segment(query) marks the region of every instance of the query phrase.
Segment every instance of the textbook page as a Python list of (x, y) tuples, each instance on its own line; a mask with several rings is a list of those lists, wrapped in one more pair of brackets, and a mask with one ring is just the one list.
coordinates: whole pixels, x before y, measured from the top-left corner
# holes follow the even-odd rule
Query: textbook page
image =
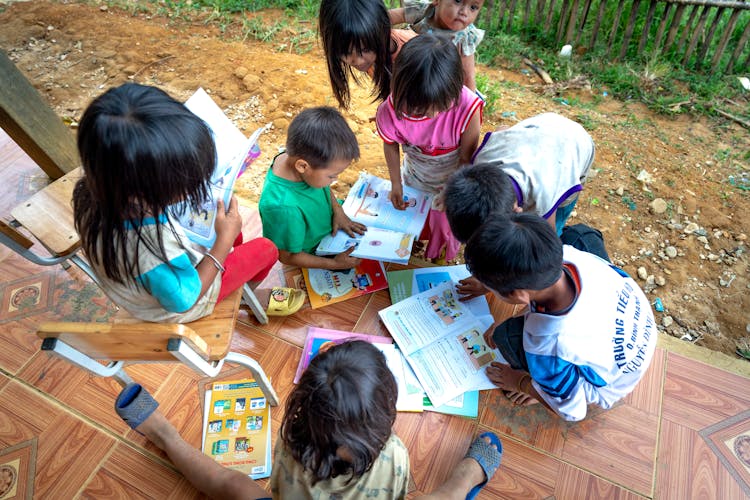
[(440, 406), (463, 392), (495, 388), (486, 375), (486, 369), (492, 361), (503, 360), (498, 349), (492, 349), (485, 343), (483, 334), (492, 324), (491, 317), (476, 318), (467, 307), (459, 301), (454, 282), (445, 282), (433, 288), (397, 303), (379, 312), (380, 317), (412, 367), (433, 405)]
[(343, 210), (350, 218), (367, 226), (398, 231), (418, 236), (422, 230), (432, 204), (432, 195), (407, 186), (403, 186), (404, 198), (407, 206), (405, 210), (395, 209), (390, 201), (391, 182), (366, 173), (361, 173), (358, 179), (351, 189), (342, 206)]
[(215, 170), (210, 181), (210, 197), (195, 211), (191, 210), (189, 203), (179, 203), (171, 206), (171, 212), (183, 229), (190, 240), (207, 248), (212, 247), (216, 237), (214, 223), (216, 216), (217, 200), (222, 199), (227, 208), (233, 192), (234, 182), (261, 153), (257, 143), (258, 139), (265, 127), (257, 130), (247, 139), (203, 89), (199, 88), (185, 103), (186, 107), (205, 122), (211, 130), (216, 147), (217, 159)]

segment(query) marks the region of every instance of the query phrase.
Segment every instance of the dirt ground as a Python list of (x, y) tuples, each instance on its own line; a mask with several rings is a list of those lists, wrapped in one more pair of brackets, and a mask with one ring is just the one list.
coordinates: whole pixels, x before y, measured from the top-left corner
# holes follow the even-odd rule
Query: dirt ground
[[(542, 95), (541, 83), (533, 73), (479, 66), (478, 71), (501, 83), (495, 112), (485, 114), (484, 131), (550, 110), (583, 123), (598, 145), (594, 176), (588, 181), (571, 222), (585, 222), (603, 231), (612, 260), (636, 278), (654, 302), (659, 297), (665, 311), (656, 313), (660, 328), (672, 336), (733, 355), (736, 341), (750, 331), (747, 236), (750, 231), (748, 208), (750, 133), (735, 123), (686, 116), (668, 117), (656, 115), (640, 104), (619, 102), (597, 90), (567, 91), (564, 103)], [(206, 89), (246, 134), (270, 122), (273, 128), (261, 138), (263, 155), (239, 181), (238, 195), (249, 201), (257, 201), (269, 160), (283, 143), (287, 125), (296, 113), (309, 105), (334, 104), (320, 47), (314, 41), (309, 52), (298, 56), (280, 34), (270, 43), (234, 41), (200, 20), (174, 20), (90, 4), (45, 2), (0, 2), (0, 46), (57, 112), (74, 128), (86, 104), (105, 89), (128, 81), (157, 85), (184, 101), (199, 85)], [(354, 91), (352, 111), (344, 113), (360, 141), (363, 158), (343, 174), (335, 190), (343, 198), (361, 170), (387, 177), (382, 148), (371, 121), (376, 109), (368, 97), (368, 88)], [(257, 13), (266, 22), (284, 15), (276, 10)]]

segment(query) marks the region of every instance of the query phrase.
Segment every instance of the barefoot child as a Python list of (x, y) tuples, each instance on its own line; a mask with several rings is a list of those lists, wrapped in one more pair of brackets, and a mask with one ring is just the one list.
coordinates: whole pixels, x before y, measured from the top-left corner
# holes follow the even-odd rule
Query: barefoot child
[(427, 33), (443, 34), (450, 37), (457, 48), (461, 58), (464, 75), (463, 84), (474, 92), (476, 90), (475, 73), (475, 56), (476, 48), (481, 42), (484, 36), (484, 31), (475, 27), (474, 23), (485, 0), (403, 0), (403, 8), (389, 10), (389, 16), (392, 24), (409, 23), (412, 29), (420, 35)]
[[(241, 244), (241, 221), (237, 200), (233, 197), (229, 207), (218, 201), (215, 227), (217, 236), (213, 247), (207, 251), (195, 250), (167, 208), (181, 200), (190, 200), (196, 207), (202, 205), (209, 193), (209, 182), (216, 163), (215, 145), (209, 129), (202, 120), (164, 92), (154, 87), (129, 83), (111, 89), (95, 99), (84, 112), (78, 131), (78, 146), (84, 173), (74, 188), (73, 201), (75, 225), (100, 287), (115, 303), (137, 318), (158, 322), (190, 322), (210, 314), (216, 303), (246, 283), (257, 286), (277, 260), (277, 251), (271, 241), (260, 238)], [(280, 289), (257, 291), (260, 301), (268, 301), (268, 315), (284, 315), (296, 312), (304, 301), (303, 291)]]
[[(479, 136), (483, 101), (463, 85), (461, 60), (449, 39), (427, 33), (408, 41), (397, 58), (393, 78), (393, 90), (387, 100), (380, 105), (376, 116), (377, 130), (384, 143), (384, 153), (392, 185), (391, 200), (395, 208), (404, 209), (402, 175), (404, 184), (433, 194), (440, 195), (446, 180), (463, 164), (468, 163), (476, 148)], [(452, 234), (442, 208), (442, 195), (435, 197), (424, 234), (430, 239), (424, 255), (434, 260), (443, 254), (446, 261), (455, 258), (460, 244)], [(400, 157), (401, 145), (404, 151), (403, 166)]]
[[(278, 440), (275, 447), (270, 488), (274, 499), (324, 498), (349, 499), (402, 499), (406, 496), (409, 479), (409, 458), (407, 450), (392, 428), (396, 415), (397, 385), (381, 352), (369, 343), (354, 341), (334, 346), (314, 358), (287, 400)], [(140, 386), (132, 383), (122, 391), (115, 404), (116, 411), (129, 425), (145, 435), (167, 453), (176, 466), (196, 488), (214, 498), (265, 498), (269, 495), (247, 476), (237, 471), (222, 468), (219, 464), (188, 445), (157, 409), (158, 403)], [(475, 498), (501, 465), (502, 444), (496, 435), (488, 432), (477, 437), (443, 484), (430, 494), (419, 497), (425, 499)]]
[(513, 318), (486, 332), (485, 339), (491, 347), (498, 347), (510, 366), (494, 362), (487, 372), (491, 381), (509, 393), (509, 397), (520, 405), (538, 400), (566, 420), (577, 421), (585, 418), (589, 403), (607, 409), (631, 392), (644, 375), (655, 350), (657, 334), (653, 313), (645, 294), (627, 274), (599, 257), (563, 244), (548, 223), (535, 214), (513, 214), (491, 218), (476, 230), (467, 243), (465, 251), (467, 266), (474, 276), (504, 302), (529, 306), (524, 317)]
[(378, 101), (385, 100), (390, 92), (391, 78), (393, 71), (393, 61), (404, 43), (416, 35), (415, 31), (392, 29), (387, 10), (382, 0), (321, 0), (319, 14), (319, 30), (326, 59), (329, 76), (334, 96), (342, 108), (348, 108), (350, 103), (349, 77), (360, 83), (357, 74), (353, 70), (367, 74), (372, 79), (373, 87), (372, 96)]
[(339, 112), (329, 106), (305, 109), (294, 118), (288, 129), (285, 151), (275, 157), (267, 174), (259, 202), (259, 210), (263, 225), (263, 235), (275, 243), (279, 250), (279, 259), (282, 263), (307, 268), (330, 269), (350, 269), (357, 266), (361, 260), (349, 256), (355, 247), (330, 258), (313, 255), (315, 248), (327, 234), (334, 234), (340, 229), (354, 238), (355, 233), (361, 234), (366, 230), (365, 226), (350, 220), (336, 200), (329, 186), (359, 155), (359, 147), (355, 135)]

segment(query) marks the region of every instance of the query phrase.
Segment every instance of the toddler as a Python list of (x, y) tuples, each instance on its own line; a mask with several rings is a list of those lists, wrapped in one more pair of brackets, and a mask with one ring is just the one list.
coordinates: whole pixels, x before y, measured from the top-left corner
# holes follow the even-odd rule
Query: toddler
[(419, 34), (432, 33), (445, 34), (451, 37), (460, 54), (464, 73), (464, 84), (472, 90), (476, 91), (475, 72), (475, 56), (476, 48), (484, 38), (484, 31), (475, 27), (474, 23), (485, 0), (404, 0), (402, 8), (389, 10), (389, 16), (392, 24), (409, 23), (414, 31)]
[(282, 263), (307, 268), (330, 269), (350, 269), (357, 266), (361, 260), (349, 256), (355, 247), (330, 258), (313, 255), (315, 249), (326, 234), (334, 234), (340, 229), (354, 238), (355, 233), (362, 234), (367, 227), (348, 218), (328, 187), (354, 160), (359, 158), (359, 148), (355, 135), (339, 112), (330, 107), (317, 107), (307, 109), (298, 114), (289, 125), (285, 151), (275, 157), (267, 174), (259, 202), (259, 209), (262, 220), (264, 237), (273, 241), (279, 250), (279, 259)]
[[(218, 201), (215, 225), (216, 241), (209, 251), (194, 248), (170, 213), (169, 206), (187, 199), (195, 207), (201, 206), (209, 195), (209, 182), (216, 165), (216, 150), (210, 130), (202, 120), (163, 91), (153, 87), (128, 83), (109, 90), (94, 100), (84, 112), (78, 131), (78, 144), (84, 175), (76, 184), (73, 196), (74, 220), (82, 245), (102, 290), (118, 305), (142, 320), (160, 322), (191, 322), (212, 313), (216, 303), (248, 282), (253, 286), (262, 281), (276, 261), (278, 253), (272, 242), (261, 238), (241, 244), (241, 220), (237, 200), (233, 197), (229, 207)], [(296, 312), (304, 303), (304, 292), (279, 287), (273, 290), (257, 290), (260, 301), (269, 300), (268, 315), (284, 315)]]
[[(480, 130), (483, 101), (473, 92), (463, 85), (463, 75), (460, 58), (451, 41), (445, 37), (431, 34), (417, 36), (405, 44), (396, 60), (391, 96), (379, 106), (376, 117), (377, 130), (384, 143), (384, 152), (392, 187), (390, 198), (396, 208), (404, 209), (402, 174), (404, 184), (436, 195), (423, 236), (429, 240), (425, 253), (425, 257), (433, 259), (443, 256), (446, 260), (454, 260), (460, 244), (452, 234), (442, 208), (441, 192), (447, 179), (462, 164), (468, 163), (477, 146)], [(401, 145), (404, 151), (403, 167), (400, 158)]]

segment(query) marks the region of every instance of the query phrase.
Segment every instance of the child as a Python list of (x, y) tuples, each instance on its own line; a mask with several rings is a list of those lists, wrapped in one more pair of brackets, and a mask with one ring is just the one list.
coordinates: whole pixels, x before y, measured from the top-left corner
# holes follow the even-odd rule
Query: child
[[(270, 487), (275, 499), (315, 498), (358, 499), (362, 498), (387, 499), (405, 499), (409, 478), (409, 453), (392, 429), (396, 416), (397, 385), (382, 353), (369, 343), (355, 341), (333, 346), (315, 357), (288, 398), (274, 454)], [(196, 488), (213, 498), (267, 498), (268, 494), (256, 483), (241, 472), (224, 468), (186, 443), (158, 409), (158, 403), (138, 384), (130, 384), (119, 394), (114, 409), (130, 426), (145, 435), (168, 455), (175, 465)], [(419, 497), (423, 499), (474, 498), (493, 476), (501, 463), (502, 443), (495, 434), (486, 432), (476, 438), (465, 456), (452, 470), (446, 481), (430, 494)]]
[(467, 266), (476, 278), (506, 303), (528, 305), (525, 317), (511, 319), (484, 334), (489, 347), (498, 347), (511, 366), (493, 362), (487, 373), (492, 382), (510, 393), (509, 397), (521, 405), (538, 400), (566, 420), (577, 421), (585, 418), (588, 403), (607, 409), (631, 392), (648, 368), (656, 346), (657, 332), (652, 310), (644, 293), (627, 274), (599, 257), (563, 244), (549, 224), (536, 214), (512, 214), (492, 218), (477, 229), (468, 241), (465, 251)]
[[(73, 196), (75, 225), (102, 290), (117, 304), (134, 316), (147, 321), (184, 323), (196, 320), (211, 313), (216, 303), (247, 282), (258, 284), (267, 274), (277, 259), (277, 250), (269, 240), (257, 239), (233, 248), (233, 242), (241, 243), (241, 221), (237, 200), (233, 198), (226, 212), (222, 201), (218, 201), (215, 225), (217, 239), (209, 251), (201, 252), (191, 246), (181, 227), (173, 219), (167, 207), (183, 200), (190, 200), (195, 207), (200, 206), (209, 195), (209, 182), (216, 164), (216, 150), (210, 131), (203, 121), (178, 102), (157, 88), (128, 83), (109, 90), (94, 100), (85, 111), (78, 130), (78, 147), (85, 176), (76, 184)], [(268, 315), (284, 315), (296, 312), (304, 301), (303, 291), (280, 289), (259, 291), (260, 300), (269, 299)]]
[(349, 75), (359, 84), (359, 79), (353, 69), (366, 73), (371, 77), (374, 85), (372, 94), (378, 102), (386, 99), (390, 92), (391, 76), (393, 69), (393, 62), (402, 45), (416, 35), (415, 31), (392, 29), (387, 10), (382, 0), (321, 0), (319, 14), (319, 30), (327, 63), (330, 81), (335, 98), (342, 108), (348, 108), (350, 103)]
[[(392, 186), (390, 197), (395, 208), (404, 209), (402, 177), (406, 185), (440, 196), (446, 179), (462, 164), (468, 163), (477, 145), (480, 130), (483, 101), (462, 84), (463, 78), (460, 57), (448, 38), (427, 34), (412, 39), (405, 44), (395, 63), (392, 94), (379, 106), (376, 117), (377, 130), (384, 143), (384, 152)], [(444, 260), (452, 260), (458, 252), (459, 243), (451, 233), (442, 208), (442, 197), (436, 195), (424, 235), (430, 240), (424, 256), (435, 260), (444, 252)], [(404, 150), (403, 166), (400, 170), (400, 143)]]
[(475, 27), (474, 23), (485, 0), (404, 0), (402, 8), (389, 10), (389, 16), (392, 24), (409, 23), (414, 31), (420, 35), (427, 33), (445, 34), (451, 37), (460, 54), (464, 73), (464, 85), (476, 92), (475, 71), (475, 54), (476, 48), (481, 42), (484, 36), (484, 31)]
[(327, 234), (335, 234), (339, 228), (354, 238), (355, 233), (362, 234), (366, 227), (349, 219), (334, 197), (329, 186), (354, 160), (359, 158), (359, 147), (355, 136), (343, 117), (335, 109), (328, 107), (317, 107), (304, 110), (295, 117), (288, 129), (286, 150), (275, 157), (267, 174), (259, 203), (259, 209), (263, 224), (263, 235), (275, 243), (279, 250), (279, 259), (282, 263), (307, 268), (330, 269), (350, 269), (357, 266), (361, 260), (349, 256), (355, 247), (330, 258), (313, 255), (314, 249)]

